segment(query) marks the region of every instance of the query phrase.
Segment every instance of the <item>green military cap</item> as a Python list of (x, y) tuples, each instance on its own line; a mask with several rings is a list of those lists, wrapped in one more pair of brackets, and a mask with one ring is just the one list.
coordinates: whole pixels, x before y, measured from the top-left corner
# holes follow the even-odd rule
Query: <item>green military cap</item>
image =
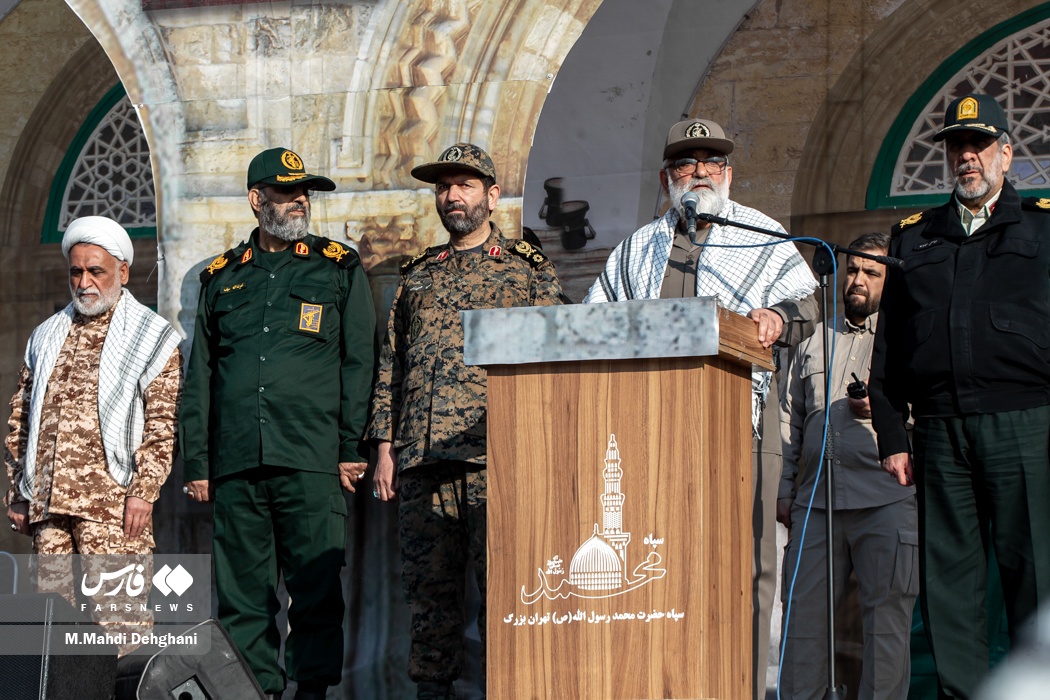
[(496, 180), (496, 175), (494, 165), (488, 154), (481, 147), (468, 143), (458, 143), (446, 149), (442, 152), (437, 161), (414, 167), (411, 172), (412, 176), (424, 182), (435, 183), (442, 174), (449, 171), (466, 169)]
[(722, 127), (713, 121), (704, 119), (693, 118), (677, 122), (669, 131), (663, 155), (664, 160), (672, 158), (683, 152), (702, 148), (712, 150), (727, 155), (733, 152), (735, 145), (733, 141), (727, 138)]
[(262, 152), (252, 159), (247, 172), (247, 186), (249, 190), (255, 185), (288, 185), (305, 184), (309, 189), (323, 191), (332, 191), (336, 189), (335, 183), (326, 177), (307, 173), (302, 160), (299, 155), (286, 148), (272, 148)]
[(1009, 131), (1009, 125), (1005, 112), (996, 100), (990, 96), (981, 94), (968, 94), (956, 99), (949, 104), (945, 112), (942, 129), (933, 136), (933, 141), (941, 141), (954, 132), (967, 130), (997, 137)]

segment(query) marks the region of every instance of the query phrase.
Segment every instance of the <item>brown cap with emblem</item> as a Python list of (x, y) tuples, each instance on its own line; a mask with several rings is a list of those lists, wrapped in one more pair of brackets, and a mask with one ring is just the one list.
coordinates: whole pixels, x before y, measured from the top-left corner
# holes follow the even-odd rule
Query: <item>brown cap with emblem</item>
[(302, 160), (297, 154), (285, 148), (272, 148), (264, 151), (253, 158), (247, 172), (247, 186), (249, 190), (255, 185), (290, 185), (305, 184), (310, 190), (331, 191), (336, 189), (335, 183), (326, 177), (307, 173)]
[(968, 130), (996, 137), (1009, 132), (1009, 125), (1005, 112), (995, 99), (988, 95), (976, 94), (968, 94), (956, 99), (949, 104), (944, 114), (943, 128), (933, 136), (933, 141), (941, 141), (954, 132)]
[(421, 165), (412, 169), (411, 175), (424, 182), (435, 183), (442, 174), (449, 171), (466, 169), (491, 178), (496, 179), (495, 169), (492, 161), (488, 154), (480, 147), (469, 143), (457, 143), (443, 151), (437, 161)]
[(699, 119), (695, 118), (681, 121), (673, 125), (669, 131), (663, 155), (664, 160), (674, 157), (683, 152), (700, 148), (708, 149), (728, 155), (733, 152), (735, 145), (733, 141), (727, 138), (721, 126), (711, 120)]

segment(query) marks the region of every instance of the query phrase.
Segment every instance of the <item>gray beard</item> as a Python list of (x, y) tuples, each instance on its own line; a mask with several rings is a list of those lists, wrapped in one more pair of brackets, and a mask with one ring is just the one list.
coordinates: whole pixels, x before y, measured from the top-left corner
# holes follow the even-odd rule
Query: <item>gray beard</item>
[[(95, 288), (91, 288), (100, 293), (97, 297), (82, 297), (78, 294), (76, 289), (71, 288), (73, 300), (74, 309), (81, 314), (88, 317), (94, 317), (99, 316), (107, 312), (118, 302), (122, 292), (122, 287), (117, 287), (115, 291), (103, 292)], [(89, 298), (94, 298), (94, 301), (88, 301)]]
[(464, 236), (477, 230), (489, 219), (489, 213), (487, 199), (483, 199), (479, 204), (472, 208), (466, 210), (465, 215), (453, 217), (444, 211), (439, 212), (440, 219), (450, 236)]
[(278, 213), (278, 207), (274, 202), (264, 201), (260, 208), (260, 225), (266, 233), (280, 240), (287, 242), (296, 242), (304, 239), (309, 230), (310, 218), (309, 209), (303, 209), (306, 215), (299, 217), (292, 217), (287, 214), (293, 209), (289, 209), (283, 214)]
[[(685, 209), (681, 202), (682, 195), (690, 191), (694, 191), (699, 200), (696, 212), (716, 215), (720, 214), (728, 200), (728, 183), (724, 180), (720, 183), (716, 183), (709, 177), (699, 178), (693, 176), (686, 178), (681, 178), (676, 181), (668, 179), (668, 192), (671, 200), (683, 221), (686, 217)], [(705, 181), (712, 189), (692, 190), (692, 186)]]

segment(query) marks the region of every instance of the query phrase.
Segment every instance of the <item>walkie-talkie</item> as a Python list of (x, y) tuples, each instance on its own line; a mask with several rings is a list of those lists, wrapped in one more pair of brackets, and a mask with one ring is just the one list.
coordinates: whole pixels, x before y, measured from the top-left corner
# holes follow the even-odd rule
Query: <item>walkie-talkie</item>
[(862, 399), (866, 398), (868, 394), (865, 382), (859, 379), (855, 373), (851, 371), (851, 375), (855, 381), (851, 383), (847, 386), (847, 395), (853, 399)]

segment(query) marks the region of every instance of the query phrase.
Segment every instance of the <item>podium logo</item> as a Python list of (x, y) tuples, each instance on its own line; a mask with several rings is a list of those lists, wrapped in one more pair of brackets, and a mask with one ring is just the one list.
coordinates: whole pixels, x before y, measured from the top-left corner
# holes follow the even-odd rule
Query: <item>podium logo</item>
[(181, 564), (172, 569), (166, 564), (157, 571), (152, 580), (153, 586), (162, 593), (166, 597), (173, 593), (180, 597), (192, 584), (194, 580), (192, 576)]
[(623, 515), (626, 496), (621, 488), (623, 472), (615, 435), (611, 434), (608, 441), (602, 476), (605, 482), (604, 493), (599, 497), (602, 520), (601, 526), (595, 522), (593, 533), (576, 551), (570, 562), (567, 576), (560, 555), (556, 554), (546, 561), (546, 567), (537, 569), (541, 585), (530, 593), (522, 585), (520, 601), (528, 606), (543, 598), (554, 600), (572, 597), (597, 599), (618, 596), (665, 577), (666, 569), (662, 568), (662, 558), (656, 550), (665, 540), (651, 535), (644, 538), (644, 545), (652, 549), (643, 560), (634, 562), (627, 552), (632, 534), (623, 530)]

